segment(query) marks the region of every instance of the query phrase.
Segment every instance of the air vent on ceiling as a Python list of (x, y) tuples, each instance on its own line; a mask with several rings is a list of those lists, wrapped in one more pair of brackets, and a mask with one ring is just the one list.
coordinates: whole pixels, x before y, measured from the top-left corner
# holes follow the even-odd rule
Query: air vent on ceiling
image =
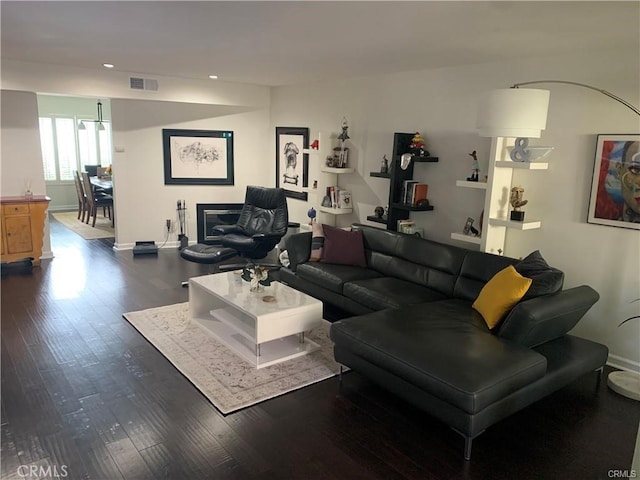
[(147, 79), (135, 77), (130, 77), (130, 88), (137, 90), (144, 90), (157, 91), (159, 87), (157, 80), (151, 79)]

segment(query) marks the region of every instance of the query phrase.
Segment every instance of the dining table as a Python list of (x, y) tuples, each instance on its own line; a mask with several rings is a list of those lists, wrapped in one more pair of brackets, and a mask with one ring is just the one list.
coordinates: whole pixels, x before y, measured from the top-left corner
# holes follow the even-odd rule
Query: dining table
[(96, 176), (92, 176), (90, 179), (91, 184), (95, 187), (105, 192), (105, 193), (112, 194), (113, 190), (113, 183), (111, 178), (105, 178)]

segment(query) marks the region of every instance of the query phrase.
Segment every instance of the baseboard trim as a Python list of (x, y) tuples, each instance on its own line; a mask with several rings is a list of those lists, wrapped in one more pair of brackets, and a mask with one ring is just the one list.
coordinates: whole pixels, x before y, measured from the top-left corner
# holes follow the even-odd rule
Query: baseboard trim
[(631, 360), (626, 358), (611, 354), (609, 354), (608, 358), (607, 365), (618, 369), (640, 373), (640, 363)]
[(78, 207), (79, 206), (75, 205), (63, 206), (65, 205), (59, 206), (51, 206), (51, 204), (48, 208), (49, 213), (50, 212), (65, 212), (76, 211), (77, 213)]

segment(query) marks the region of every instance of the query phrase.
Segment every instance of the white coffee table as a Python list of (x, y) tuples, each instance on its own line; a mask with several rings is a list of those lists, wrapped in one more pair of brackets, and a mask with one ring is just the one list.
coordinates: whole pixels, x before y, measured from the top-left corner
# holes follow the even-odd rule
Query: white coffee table
[[(259, 292), (251, 292), (249, 283), (241, 279), (240, 272), (227, 272), (191, 278), (189, 282), (189, 305), (191, 321), (226, 345), (242, 358), (257, 368), (261, 368), (304, 355), (318, 349), (319, 345), (305, 337), (304, 333), (319, 325), (322, 320), (322, 302), (292, 288), (278, 282), (274, 282)], [(275, 297), (275, 302), (265, 302), (265, 297)]]

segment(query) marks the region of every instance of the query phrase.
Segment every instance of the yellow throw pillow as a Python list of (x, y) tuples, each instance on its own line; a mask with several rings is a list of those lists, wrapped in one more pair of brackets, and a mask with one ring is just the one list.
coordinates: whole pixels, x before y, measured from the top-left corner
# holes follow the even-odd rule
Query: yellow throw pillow
[(532, 279), (521, 276), (513, 266), (509, 266), (494, 275), (484, 286), (472, 306), (477, 311), (481, 314), (486, 323), (490, 329), (494, 328), (518, 302), (526, 293), (532, 283)]

